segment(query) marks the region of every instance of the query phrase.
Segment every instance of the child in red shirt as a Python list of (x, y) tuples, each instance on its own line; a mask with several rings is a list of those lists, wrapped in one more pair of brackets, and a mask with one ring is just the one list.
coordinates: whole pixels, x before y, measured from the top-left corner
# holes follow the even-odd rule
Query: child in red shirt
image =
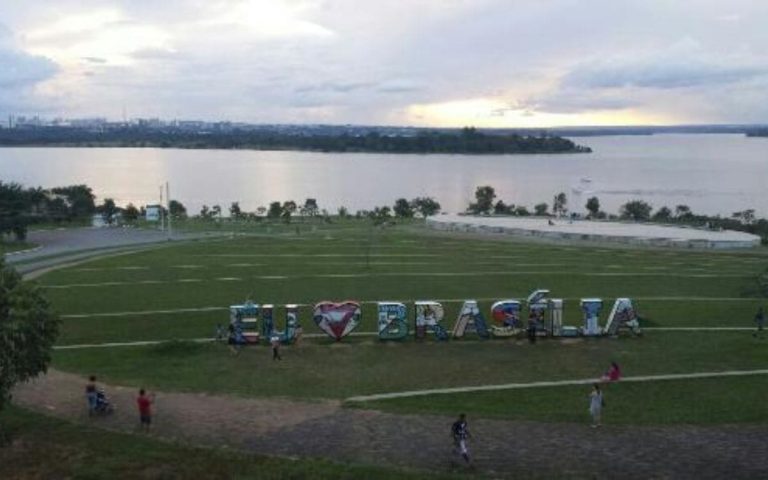
[(611, 365), (608, 371), (603, 375), (602, 380), (604, 382), (616, 382), (620, 380), (621, 376), (621, 371), (618, 364), (615, 362), (611, 362)]
[(145, 389), (140, 389), (139, 394), (137, 398), (137, 404), (139, 412), (140, 418), (140, 426), (145, 432), (149, 432), (150, 427), (151, 423), (151, 405), (154, 399), (154, 395), (150, 396), (146, 395)]

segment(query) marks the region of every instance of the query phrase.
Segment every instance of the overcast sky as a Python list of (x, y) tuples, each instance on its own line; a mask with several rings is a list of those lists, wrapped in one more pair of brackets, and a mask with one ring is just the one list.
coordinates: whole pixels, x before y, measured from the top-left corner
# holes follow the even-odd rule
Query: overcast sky
[(768, 1), (638, 0), (304, 0), (0, 0), (0, 115), (87, 116), (122, 117), (124, 107), (129, 117), (221, 119), (266, 123), (336, 123), (498, 127), (611, 124), (768, 123)]

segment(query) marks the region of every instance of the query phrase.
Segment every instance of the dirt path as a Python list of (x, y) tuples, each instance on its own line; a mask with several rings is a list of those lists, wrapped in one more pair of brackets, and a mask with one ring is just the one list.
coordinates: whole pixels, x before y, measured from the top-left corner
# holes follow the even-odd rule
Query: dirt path
[[(448, 471), (452, 461), (448, 431), (452, 418), (427, 415), (398, 415), (366, 410), (341, 408), (338, 402), (305, 402), (275, 399), (254, 399), (187, 393), (157, 393), (154, 435), (182, 442), (215, 447), (227, 446), (256, 453), (297, 457), (322, 457), (340, 461), (401, 466), (436, 471)], [(470, 419), (475, 438), (471, 445), (477, 471), (494, 476), (619, 478), (761, 478), (768, 470), (768, 426), (670, 427), (606, 427), (594, 430), (584, 425)], [(134, 403), (135, 389), (116, 386), (106, 387), (118, 411), (110, 417), (87, 418), (83, 393), (84, 378), (52, 370), (47, 376), (18, 387), (15, 393), (15, 402), (31, 409), (69, 420), (125, 432), (135, 432), (137, 420)]]

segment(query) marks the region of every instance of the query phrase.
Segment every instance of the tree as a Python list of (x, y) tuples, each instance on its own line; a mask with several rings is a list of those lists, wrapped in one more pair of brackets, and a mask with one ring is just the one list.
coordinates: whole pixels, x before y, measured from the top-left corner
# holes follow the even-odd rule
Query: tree
[(553, 204), (552, 209), (553, 213), (557, 216), (564, 216), (567, 212), (567, 195), (563, 192), (561, 192), (555, 196), (553, 200)]
[(652, 217), (654, 221), (669, 221), (672, 217), (672, 212), (667, 206), (663, 206), (654, 213), (653, 217)]
[(484, 186), (480, 187), (477, 187), (475, 193), (476, 203), (470, 204), (469, 210), (474, 213), (478, 214), (490, 212), (493, 206), (493, 201), (496, 197), (494, 188), (490, 186)]
[(692, 213), (690, 207), (686, 205), (677, 205), (675, 210), (675, 214), (676, 218), (681, 219), (686, 219), (691, 217)]
[(547, 216), (548, 214), (548, 204), (543, 202), (534, 206), (534, 211), (536, 216)]
[(79, 218), (90, 217), (96, 212), (95, 197), (90, 187), (86, 185), (75, 185), (71, 186), (52, 188), (52, 193), (64, 196), (69, 209), (69, 218)]
[(16, 183), (4, 183), (0, 182), (0, 236), (5, 234), (12, 233), (15, 235), (16, 239), (20, 241), (26, 238), (28, 219), (26, 214), (27, 208), (24, 191), (21, 185)]
[(525, 206), (519, 206), (515, 208), (514, 213), (515, 215), (520, 216), (528, 216), (531, 214)]
[(240, 219), (242, 216), (242, 211), (239, 205), (239, 202), (232, 202), (229, 208), (230, 216), (234, 219)]
[(199, 216), (203, 219), (209, 219), (211, 216), (211, 212), (208, 206), (207, 205), (203, 205), (200, 212)]
[(103, 203), (98, 209), (105, 223), (111, 225), (114, 223), (116, 214), (120, 211), (112, 198), (106, 198)]
[(11, 389), (15, 384), (25, 381), (45, 372), (51, 360), (52, 347), (58, 335), (59, 319), (53, 312), (50, 303), (41, 290), (36, 284), (22, 281), (21, 275), (14, 270), (4, 265), (4, 260), (0, 256), (0, 411), (10, 398)]
[(494, 204), (493, 209), (493, 213), (497, 215), (505, 215), (509, 213), (510, 213), (510, 207), (503, 202), (503, 200), (499, 200)]
[(282, 206), (282, 218), (287, 222), (285, 223), (290, 223), (292, 214), (297, 210), (297, 205), (295, 201), (290, 200), (284, 202)]
[(590, 212), (590, 218), (596, 218), (599, 216), (600, 208), (600, 204), (599, 199), (595, 196), (588, 198), (586, 205), (585, 204), (586, 209)]
[(123, 218), (128, 222), (134, 222), (138, 219), (139, 215), (139, 210), (130, 202), (123, 210)]
[(169, 205), (169, 210), (170, 214), (173, 219), (185, 219), (187, 216), (187, 211), (185, 206), (180, 202), (176, 200), (170, 200)]
[(276, 201), (270, 203), (269, 209), (267, 213), (267, 217), (271, 219), (275, 219), (280, 217), (283, 213), (283, 208), (280, 202)]
[(404, 198), (397, 199), (393, 208), (394, 213), (396, 217), (401, 218), (412, 218), (414, 215), (414, 211), (412, 206), (410, 202)]
[(748, 225), (752, 224), (755, 220), (755, 209), (748, 209), (746, 210), (732, 213), (732, 218), (739, 220), (743, 224)]
[(340, 218), (345, 218), (349, 216), (349, 213), (347, 208), (343, 206), (342, 206), (338, 208), (338, 212), (337, 213)]
[(263, 206), (259, 206), (256, 210), (257, 215), (260, 216), (264, 216), (267, 211), (267, 208)]
[(211, 207), (211, 209), (210, 214), (211, 218), (220, 218), (221, 216), (222, 210), (220, 205), (216, 204)]
[(430, 197), (418, 197), (411, 201), (413, 209), (419, 213), (424, 218), (435, 215), (441, 210), (441, 205), (437, 201)]
[(319, 207), (316, 199), (312, 198), (307, 198), (302, 208), (302, 214), (307, 216), (313, 217), (317, 216), (319, 211)]
[(391, 218), (391, 210), (389, 206), (384, 206), (380, 207), (375, 207), (370, 213), (369, 211), (369, 216), (373, 219), (375, 224), (377, 225), (385, 222)]
[(652, 208), (648, 203), (640, 200), (635, 200), (628, 202), (621, 206), (620, 211), (621, 218), (636, 221), (646, 221), (650, 219), (650, 215)]

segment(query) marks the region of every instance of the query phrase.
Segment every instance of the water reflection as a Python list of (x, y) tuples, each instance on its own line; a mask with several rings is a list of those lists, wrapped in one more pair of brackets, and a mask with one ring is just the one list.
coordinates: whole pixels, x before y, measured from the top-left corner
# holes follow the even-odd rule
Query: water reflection
[[(243, 209), (250, 211), (274, 201), (317, 199), (321, 207), (334, 211), (342, 205), (354, 210), (392, 203), (399, 197), (434, 196), (448, 211), (463, 211), (478, 185), (492, 184), (503, 201), (529, 207), (542, 201), (551, 204), (553, 195), (562, 190), (580, 204), (570, 206), (581, 211), (588, 195), (598, 195), (604, 210), (613, 211), (629, 199), (644, 199), (654, 206), (687, 204), (696, 212), (728, 215), (737, 210), (756, 207), (759, 215), (768, 215), (768, 199), (763, 195), (768, 174), (768, 141), (735, 135), (657, 135), (601, 137), (575, 139), (594, 148), (594, 154), (495, 156), (350, 154), (205, 150), (14, 148), (0, 149), (0, 179), (19, 182), (29, 186), (49, 186), (88, 183), (100, 197), (113, 197), (120, 205), (130, 202), (139, 205), (158, 201), (160, 185), (169, 179), (173, 197), (183, 202), (191, 212), (197, 212), (203, 204), (220, 204), (225, 211), (231, 202), (239, 201)], [(584, 177), (592, 181), (580, 195), (571, 191)]]

